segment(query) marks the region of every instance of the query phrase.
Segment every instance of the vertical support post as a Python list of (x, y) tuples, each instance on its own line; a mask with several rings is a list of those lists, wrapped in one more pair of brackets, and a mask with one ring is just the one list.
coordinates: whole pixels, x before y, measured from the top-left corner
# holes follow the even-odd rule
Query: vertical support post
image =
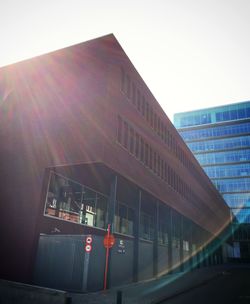
[(141, 204), (141, 198), (142, 194), (140, 189), (138, 192), (138, 200), (136, 206), (135, 222), (134, 227), (134, 243), (133, 262), (133, 281), (136, 282), (138, 281), (139, 267), (139, 247), (140, 229), (140, 222)]
[(117, 292), (117, 297), (116, 304), (122, 304), (122, 292), (123, 291), (119, 290)]
[(116, 204), (117, 186), (117, 176), (114, 176), (114, 177), (111, 183), (110, 188), (109, 208), (108, 211), (108, 224), (110, 224), (110, 232), (113, 233), (114, 231), (114, 222), (115, 210)]
[(190, 230), (189, 228), (190, 233), (189, 246), (190, 246), (189, 251), (189, 266), (191, 271), (193, 268), (193, 225), (191, 221), (190, 223)]
[(180, 271), (184, 271), (184, 259), (183, 244), (183, 216), (181, 215), (180, 236)]
[(169, 274), (173, 273), (172, 272), (173, 263), (172, 254), (172, 210), (173, 209), (169, 208), (169, 216), (168, 227), (167, 225), (168, 229), (168, 264)]
[[(110, 233), (113, 233), (114, 231), (114, 224), (115, 210), (116, 204), (117, 198), (116, 200), (117, 192), (117, 181), (118, 179), (116, 175), (115, 175), (112, 180), (110, 186), (110, 192), (108, 208), (108, 228)], [(109, 266), (107, 270), (107, 277), (106, 288), (109, 288), (110, 286), (110, 279), (111, 281), (110, 274), (110, 268), (112, 257), (111, 253), (112, 251), (111, 247), (108, 251), (108, 256)]]
[(153, 275), (156, 276), (157, 276), (158, 272), (158, 239), (159, 221), (159, 203), (157, 200), (156, 204), (155, 213), (154, 230), (154, 234), (153, 249)]
[[(110, 249), (108, 246), (106, 249), (105, 265), (104, 281), (104, 290), (108, 289), (107, 288), (107, 280), (108, 276), (109, 262), (109, 253)], [(110, 233), (110, 226), (112, 225), (108, 224), (108, 226), (107, 233), (109, 239)]]

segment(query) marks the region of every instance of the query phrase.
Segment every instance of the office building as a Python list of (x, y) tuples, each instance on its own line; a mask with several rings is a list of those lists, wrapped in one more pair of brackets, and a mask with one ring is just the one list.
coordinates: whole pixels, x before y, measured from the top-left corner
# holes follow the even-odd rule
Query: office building
[[(249, 225), (250, 223), (250, 101), (239, 103), (182, 113), (175, 114), (174, 119), (174, 123), (180, 134), (201, 165), (216, 187), (220, 192), (230, 208), (232, 213), (233, 221), (235, 223), (234, 234), (235, 248), (237, 248), (237, 242), (240, 241), (240, 245), (241, 257), (249, 257), (250, 249), (249, 245), (250, 235)], [(241, 224), (239, 229), (236, 228), (238, 224)]]
[[(93, 245), (91, 254), (99, 256), (98, 263), (90, 265), (98, 275), (86, 283), (87, 289), (98, 289), (102, 285), (105, 257), (102, 241), (109, 223), (116, 241), (110, 252), (109, 286), (147, 279), (165, 272), (176, 271), (192, 265), (205, 265), (222, 262), (222, 252), (218, 237), (230, 220), (229, 208), (187, 147), (113, 35), (102, 37), (1, 68), (0, 73), (1, 110), (0, 129), (1, 147), (0, 151), (1, 167), (0, 174), (1, 230), (1, 278), (31, 283), (35, 272), (36, 282), (41, 282), (40, 271), (46, 268), (53, 269), (52, 274), (57, 274), (57, 280), (48, 278), (42, 283), (50, 287), (81, 290), (83, 273), (79, 273), (82, 254), (92, 249), (84, 243), (90, 234), (99, 245)], [(72, 281), (59, 281), (70, 277)], [(64, 242), (60, 247), (56, 247), (59, 242)]]

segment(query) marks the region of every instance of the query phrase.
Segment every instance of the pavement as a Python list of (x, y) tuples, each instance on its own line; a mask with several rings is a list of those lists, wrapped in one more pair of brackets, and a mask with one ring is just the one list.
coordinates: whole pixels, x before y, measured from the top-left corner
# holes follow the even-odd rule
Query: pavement
[[(131, 304), (135, 303), (140, 304), (140, 303), (147, 304), (156, 304), (189, 291), (194, 288), (197, 288), (220, 276), (224, 275), (230, 267), (230, 265), (218, 265), (220, 266), (206, 267), (197, 269), (187, 272), (183, 272), (175, 274), (165, 275), (161, 277), (154, 279), (131, 284), (118, 287), (119, 288), (113, 288), (106, 291), (84, 294), (71, 293), (67, 296), (71, 297), (71, 304)], [(118, 290), (120, 293), (120, 299), (118, 296)]]

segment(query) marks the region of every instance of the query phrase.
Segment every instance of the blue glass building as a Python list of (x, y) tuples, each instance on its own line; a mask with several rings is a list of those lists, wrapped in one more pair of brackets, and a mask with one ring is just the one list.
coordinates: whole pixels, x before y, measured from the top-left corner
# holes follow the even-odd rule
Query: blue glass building
[[(240, 241), (250, 240), (250, 231), (249, 227), (250, 221), (250, 101), (211, 108), (204, 109), (188, 112), (178, 113), (174, 115), (174, 124), (182, 137), (216, 187), (220, 192), (231, 209), (233, 222), (240, 224), (240, 229), (236, 230), (234, 234), (234, 239)], [(250, 252), (249, 241), (242, 246), (247, 248), (241, 248), (241, 252)]]

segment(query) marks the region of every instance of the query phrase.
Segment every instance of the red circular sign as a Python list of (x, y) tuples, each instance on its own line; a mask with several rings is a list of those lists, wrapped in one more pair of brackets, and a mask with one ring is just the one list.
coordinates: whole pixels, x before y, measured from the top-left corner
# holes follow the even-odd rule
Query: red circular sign
[(88, 253), (91, 252), (92, 248), (93, 247), (89, 244), (88, 243), (85, 247), (85, 251)]
[(108, 235), (107, 233), (104, 237), (103, 243), (105, 248), (111, 248), (115, 243), (115, 239), (114, 235), (110, 234)]
[(93, 243), (92, 242), (92, 237), (90, 236), (89, 235), (86, 239), (86, 243), (89, 244)]

